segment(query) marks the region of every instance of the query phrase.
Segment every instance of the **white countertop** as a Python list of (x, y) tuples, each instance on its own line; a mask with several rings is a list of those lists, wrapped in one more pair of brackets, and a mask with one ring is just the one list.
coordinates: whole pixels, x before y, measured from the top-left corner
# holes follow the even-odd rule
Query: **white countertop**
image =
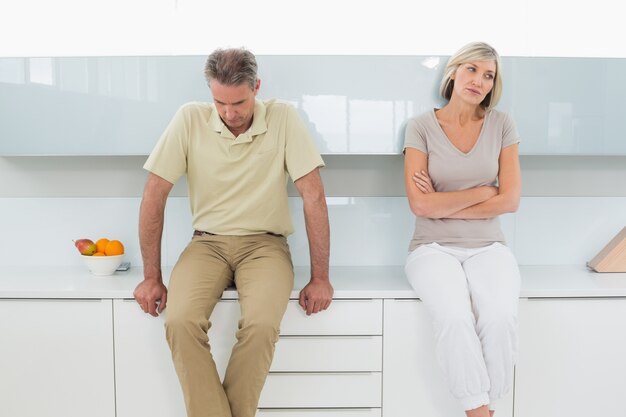
[[(128, 272), (117, 272), (111, 276), (100, 277), (91, 275), (84, 266), (71, 266), (63, 267), (0, 267), (0, 298), (54, 298), (65, 299), (98, 298), (113, 299), (133, 298), (132, 293), (135, 287), (142, 279), (142, 267), (132, 267)], [(626, 273), (597, 273), (591, 272), (581, 265), (563, 265), (553, 266), (521, 266), (522, 282), (521, 298), (587, 297), (626, 297)], [(404, 276), (403, 266), (370, 266), (346, 267), (330, 267), (331, 281), (335, 290), (334, 299), (407, 298), (417, 298)], [(308, 282), (308, 267), (295, 267), (296, 277), (292, 298), (297, 298), (299, 290)], [(223, 299), (237, 299), (237, 294), (234, 289), (226, 289)], [(166, 267), (163, 271), (166, 282), (171, 272), (171, 267)]]

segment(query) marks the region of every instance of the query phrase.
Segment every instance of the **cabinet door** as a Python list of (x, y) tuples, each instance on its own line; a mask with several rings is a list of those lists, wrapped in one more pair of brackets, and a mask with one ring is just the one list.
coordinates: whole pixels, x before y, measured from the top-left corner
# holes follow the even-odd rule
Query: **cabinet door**
[[(116, 389), (117, 399), (117, 417), (149, 416), (154, 417), (185, 417), (185, 407), (181, 389), (173, 365), (169, 348), (165, 339), (164, 316), (153, 317), (143, 312), (134, 300), (114, 300)], [(221, 377), (223, 376), (235, 339), (234, 335), (239, 317), (239, 306), (237, 301), (223, 301), (218, 303), (211, 318), (212, 326), (209, 332), (212, 353)]]
[(626, 372), (626, 299), (543, 299), (539, 300), (524, 300), (520, 306), (520, 351), (516, 374), (515, 417), (550, 417), (557, 416), (578, 417), (599, 416), (626, 416), (624, 401), (626, 390), (624, 379)]
[(110, 300), (0, 300), (0, 334), (2, 338), (0, 345), (0, 415), (9, 417), (115, 417), (112, 328), (112, 306)]
[[(462, 407), (449, 391), (442, 372), (436, 360), (434, 348), (434, 334), (430, 320), (422, 303), (416, 300), (385, 300), (384, 305), (383, 386), (383, 415), (394, 417), (454, 417), (463, 415)], [(513, 409), (512, 401), (513, 393), (511, 393), (494, 405), (497, 417), (511, 417)]]

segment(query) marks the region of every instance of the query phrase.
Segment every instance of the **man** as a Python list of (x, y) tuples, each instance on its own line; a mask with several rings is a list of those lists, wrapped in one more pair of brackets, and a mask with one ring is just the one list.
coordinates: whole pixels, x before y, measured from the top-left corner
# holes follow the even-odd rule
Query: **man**
[[(333, 290), (328, 277), (329, 229), (325, 197), (319, 170), (324, 164), (296, 110), (287, 103), (271, 100), (265, 102), (255, 99), (260, 87), (254, 54), (242, 49), (216, 50), (208, 57), (205, 73), (215, 103), (189, 103), (181, 107), (172, 120), (144, 166), (149, 172), (140, 209), (139, 229), (145, 279), (137, 286), (134, 295), (144, 312), (157, 316), (167, 305), (166, 336), (184, 395), (188, 417), (253, 417), (272, 359), (281, 321), (293, 286), (293, 269), (286, 236), (293, 232), (287, 201), (286, 181), (289, 174), (303, 199), (306, 228), (310, 246), (311, 280), (300, 292), (300, 304), (308, 315), (324, 310), (331, 304)], [(160, 248), (166, 199), (174, 183), (185, 173), (187, 177), (195, 234), (172, 270), (168, 292), (162, 281), (160, 266)], [(233, 283), (237, 288), (242, 315), (224, 381), (220, 382), (208, 343), (209, 318), (224, 289)]]

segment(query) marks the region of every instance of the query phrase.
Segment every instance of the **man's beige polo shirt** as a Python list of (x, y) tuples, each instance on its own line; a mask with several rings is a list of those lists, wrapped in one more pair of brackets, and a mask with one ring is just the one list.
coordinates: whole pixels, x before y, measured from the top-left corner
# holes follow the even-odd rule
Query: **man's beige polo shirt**
[(324, 164), (309, 133), (294, 107), (287, 103), (275, 100), (264, 101), (256, 100), (253, 122), (249, 130), (235, 138), (222, 121), (214, 105), (207, 103), (187, 103), (178, 110), (143, 167), (173, 184), (183, 175), (187, 174), (193, 229), (223, 235), (238, 235), (259, 234), (269, 232), (286, 236), (294, 232), (288, 205), (286, 184), (289, 176), (295, 181)]

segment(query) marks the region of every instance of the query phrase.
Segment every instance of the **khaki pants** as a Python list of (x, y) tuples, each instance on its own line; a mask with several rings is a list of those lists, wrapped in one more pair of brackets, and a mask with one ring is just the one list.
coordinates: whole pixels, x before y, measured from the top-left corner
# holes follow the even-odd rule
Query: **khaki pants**
[[(259, 398), (270, 367), (279, 333), (279, 326), (287, 306), (288, 300), (293, 287), (293, 268), (286, 238), (268, 234), (241, 236), (227, 236), (209, 235), (195, 236), (181, 255), (172, 273), (169, 285), (166, 313), (166, 336), (184, 395), (188, 417), (251, 417), (255, 415)], [(221, 382), (212, 357), (207, 332), (211, 325), (209, 318), (224, 289), (234, 283), (237, 287), (241, 312), (241, 317), (236, 335), (237, 342), (233, 348), (223, 382)]]

